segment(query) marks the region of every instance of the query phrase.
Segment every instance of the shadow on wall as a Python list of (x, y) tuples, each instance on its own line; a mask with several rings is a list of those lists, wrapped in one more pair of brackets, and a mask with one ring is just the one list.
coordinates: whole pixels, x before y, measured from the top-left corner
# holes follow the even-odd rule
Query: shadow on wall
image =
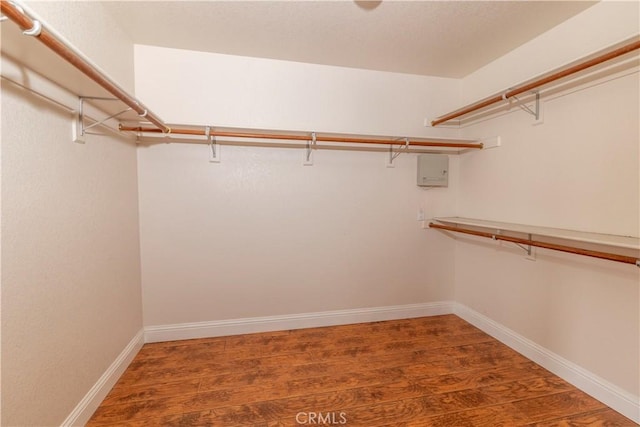
[(382, 0), (354, 0), (354, 3), (360, 8), (364, 10), (373, 10), (377, 8), (382, 2)]

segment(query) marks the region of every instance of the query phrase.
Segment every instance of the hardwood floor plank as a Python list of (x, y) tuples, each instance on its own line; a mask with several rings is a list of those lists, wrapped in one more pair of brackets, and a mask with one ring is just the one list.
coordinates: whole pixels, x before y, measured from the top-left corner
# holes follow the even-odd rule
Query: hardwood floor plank
[(420, 383), (434, 393), (441, 393), (502, 383), (518, 380), (540, 377), (544, 378), (553, 375), (535, 363), (528, 361), (523, 363), (510, 366), (501, 366), (489, 369), (483, 368), (479, 368), (457, 372), (456, 373), (431, 376), (419, 379)]
[(329, 375), (310, 377), (303, 375), (299, 378), (292, 379), (285, 372), (281, 375), (270, 375), (262, 377), (255, 377), (225, 378), (222, 382), (218, 377), (216, 383), (211, 382), (212, 378), (206, 378), (201, 381), (200, 388), (201, 393), (214, 390), (227, 389), (238, 389), (249, 390), (249, 387), (268, 387), (272, 392), (272, 398), (277, 398), (284, 395), (289, 396), (296, 396), (321, 392), (375, 385), (387, 382), (381, 371), (347, 372), (335, 375)]
[(129, 422), (134, 419), (151, 418), (170, 414), (183, 413), (184, 397), (176, 396), (132, 402), (128, 404), (124, 404), (105, 406), (100, 406), (94, 414), (88, 425), (107, 425), (111, 424), (120, 425), (128, 425)]
[(137, 401), (156, 399), (180, 395), (193, 394), (198, 392), (200, 384), (200, 379), (190, 379), (188, 380), (182, 380), (162, 382), (148, 385), (140, 385), (132, 386), (117, 384), (103, 401), (101, 406), (108, 406), (118, 404), (130, 404)]
[(549, 376), (545, 377), (541, 377), (525, 379), (520, 379), (516, 381), (477, 388), (484, 394), (500, 402), (512, 402), (574, 390), (574, 387), (565, 381), (555, 376)]
[(521, 425), (527, 422), (526, 416), (519, 411), (512, 403), (505, 404), (443, 414), (427, 418), (411, 425), (418, 425), (426, 427), (475, 427), (479, 426), (504, 427), (511, 427)]
[(141, 360), (145, 359), (149, 359), (157, 357), (164, 357), (176, 354), (187, 354), (195, 351), (224, 352), (226, 343), (226, 337), (219, 337), (217, 338), (196, 339), (145, 344), (138, 354)]
[(545, 421), (558, 418), (570, 416), (605, 408), (605, 405), (587, 395), (587, 394), (576, 389), (561, 393), (544, 396), (532, 399), (524, 399), (513, 404), (528, 417), (533, 422)]
[(224, 420), (233, 418), (236, 413), (248, 410), (253, 413), (259, 413), (262, 419), (273, 420), (289, 418), (300, 412), (319, 412), (323, 413), (338, 411), (345, 408), (376, 405), (385, 402), (392, 402), (396, 400), (417, 397), (426, 398), (427, 391), (423, 388), (404, 381), (383, 384), (366, 387), (336, 390), (331, 392), (312, 394), (269, 400), (269, 395), (254, 402), (231, 407), (222, 406), (205, 399), (200, 408), (196, 405), (193, 409), (213, 409), (216, 414)]
[(430, 317), (203, 339), (149, 344), (145, 345), (90, 420), (88, 426), (179, 426), (282, 427), (303, 425), (295, 417), (346, 417), (347, 426), (375, 427), (380, 426), (536, 426), (635, 425), (628, 420), (456, 316), (446, 315)]
[(588, 413), (582, 413), (580, 414), (527, 425), (530, 427), (602, 427), (628, 427), (637, 426), (637, 424), (620, 414), (608, 408)]

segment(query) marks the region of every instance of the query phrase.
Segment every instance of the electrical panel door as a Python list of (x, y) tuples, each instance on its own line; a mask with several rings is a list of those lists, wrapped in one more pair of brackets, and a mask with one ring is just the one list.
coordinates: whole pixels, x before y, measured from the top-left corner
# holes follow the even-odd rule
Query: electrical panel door
[(418, 155), (417, 166), (417, 185), (425, 187), (448, 187), (448, 173), (449, 157), (445, 154), (424, 154)]

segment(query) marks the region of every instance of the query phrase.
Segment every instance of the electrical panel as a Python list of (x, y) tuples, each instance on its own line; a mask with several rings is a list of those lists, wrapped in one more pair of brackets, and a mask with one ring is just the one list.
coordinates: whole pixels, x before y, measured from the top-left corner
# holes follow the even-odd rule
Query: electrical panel
[(423, 154), (417, 156), (417, 185), (424, 187), (448, 187), (448, 173), (449, 157), (445, 154)]

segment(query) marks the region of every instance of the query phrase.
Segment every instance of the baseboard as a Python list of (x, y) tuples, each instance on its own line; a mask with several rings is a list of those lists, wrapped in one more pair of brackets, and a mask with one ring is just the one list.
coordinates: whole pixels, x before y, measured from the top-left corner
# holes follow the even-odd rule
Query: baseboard
[(249, 318), (204, 322), (167, 325), (151, 326), (145, 328), (145, 339), (146, 343), (242, 334), (328, 326), (429, 316), (453, 313), (453, 302), (445, 302), (428, 303), (341, 310), (299, 314)]
[(144, 333), (141, 329), (133, 338), (109, 367), (64, 421), (61, 425), (62, 427), (73, 426), (84, 426), (89, 420), (95, 411), (136, 355), (144, 343)]
[(577, 365), (571, 362), (502, 325), (466, 306), (459, 303), (453, 303), (453, 313), (545, 368), (635, 422), (640, 423), (640, 402), (639, 398)]

